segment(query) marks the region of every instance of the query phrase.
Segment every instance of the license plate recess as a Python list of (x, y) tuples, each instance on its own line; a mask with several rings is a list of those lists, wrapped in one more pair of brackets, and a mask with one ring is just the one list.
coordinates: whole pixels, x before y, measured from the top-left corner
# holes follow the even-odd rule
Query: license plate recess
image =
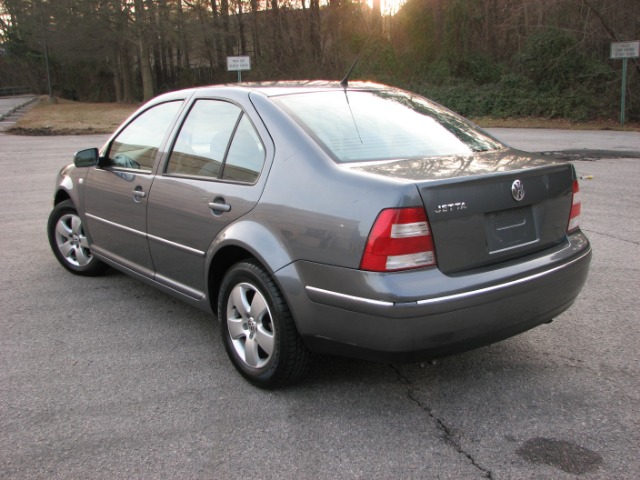
[(487, 243), (490, 254), (494, 254), (517, 248), (535, 243), (539, 241), (532, 208), (530, 205), (524, 207), (489, 213), (486, 216)]

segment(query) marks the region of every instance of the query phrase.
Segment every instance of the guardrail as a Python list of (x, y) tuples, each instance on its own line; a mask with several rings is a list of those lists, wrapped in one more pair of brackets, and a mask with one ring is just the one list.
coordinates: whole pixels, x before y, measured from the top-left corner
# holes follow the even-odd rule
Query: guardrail
[(0, 97), (5, 96), (10, 96), (27, 94), (31, 93), (30, 87), (24, 86), (13, 86), (11, 87), (0, 87)]

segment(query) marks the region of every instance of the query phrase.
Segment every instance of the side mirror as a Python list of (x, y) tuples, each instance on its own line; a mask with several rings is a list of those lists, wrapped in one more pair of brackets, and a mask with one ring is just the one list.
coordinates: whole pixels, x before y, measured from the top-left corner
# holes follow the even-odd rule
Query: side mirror
[(74, 155), (74, 163), (76, 167), (90, 167), (98, 165), (99, 159), (99, 152), (97, 148), (92, 148), (79, 151)]

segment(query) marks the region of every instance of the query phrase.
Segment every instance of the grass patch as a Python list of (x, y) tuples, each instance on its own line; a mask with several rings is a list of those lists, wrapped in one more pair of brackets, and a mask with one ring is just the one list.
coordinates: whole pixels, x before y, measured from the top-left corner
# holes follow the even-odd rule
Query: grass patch
[(130, 115), (140, 106), (136, 104), (106, 103), (84, 103), (58, 99), (54, 102), (50, 102), (47, 96), (34, 106), (29, 109), (8, 131), (9, 133), (29, 135), (66, 135), (89, 134), (110, 134)]

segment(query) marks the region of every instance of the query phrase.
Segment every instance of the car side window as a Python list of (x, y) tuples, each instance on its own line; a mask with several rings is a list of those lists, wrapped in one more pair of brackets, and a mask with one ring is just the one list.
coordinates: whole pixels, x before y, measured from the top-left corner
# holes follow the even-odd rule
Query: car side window
[(195, 102), (181, 128), (174, 145), (166, 169), (167, 174), (208, 177), (247, 183), (255, 183), (262, 169), (265, 156), (265, 149), (252, 123), (240, 107), (228, 102), (217, 100), (202, 99)]
[(230, 140), (242, 111), (238, 106), (227, 102), (215, 100), (197, 100), (194, 104), (182, 126), (172, 150), (170, 158), (165, 173), (193, 176), (202, 176), (218, 178)]
[(234, 136), (225, 161), (222, 174), (222, 179), (230, 180), (249, 183), (255, 183), (262, 169), (265, 157), (265, 149), (255, 129), (246, 115), (243, 116), (239, 123)]
[(130, 169), (151, 170), (165, 134), (183, 101), (173, 101), (160, 104), (150, 108), (137, 117), (122, 130), (113, 141), (109, 150), (109, 158), (111, 165)]

